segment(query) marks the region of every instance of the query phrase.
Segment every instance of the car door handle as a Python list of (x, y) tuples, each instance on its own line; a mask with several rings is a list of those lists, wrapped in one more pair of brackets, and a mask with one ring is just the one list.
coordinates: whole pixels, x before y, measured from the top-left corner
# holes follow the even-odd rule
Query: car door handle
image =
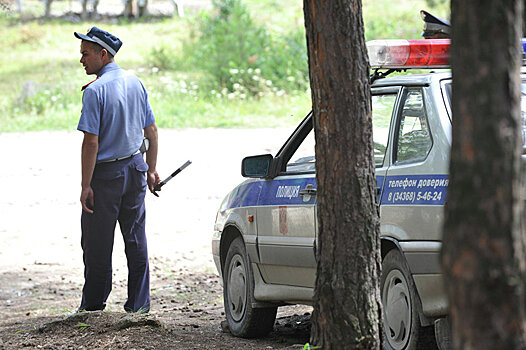
[(303, 196), (307, 195), (314, 196), (317, 194), (317, 189), (308, 186), (304, 189), (299, 191), (299, 193), (302, 197)]

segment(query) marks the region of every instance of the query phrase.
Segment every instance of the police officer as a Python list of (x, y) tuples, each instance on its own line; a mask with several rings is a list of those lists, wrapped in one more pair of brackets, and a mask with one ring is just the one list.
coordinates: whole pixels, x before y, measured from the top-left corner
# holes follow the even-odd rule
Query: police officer
[(420, 13), (421, 17), (424, 22), (424, 26), (422, 35), (426, 39), (433, 39), (450, 38), (450, 32), (451, 26), (449, 22), (440, 19), (431, 14), (425, 10), (421, 10)]
[[(96, 79), (83, 87), (83, 105), (77, 129), (84, 133), (81, 156), (82, 170), (82, 187), (80, 199), (83, 211), (81, 217), (83, 258), (85, 267), (85, 281), (79, 310), (91, 311), (104, 309), (112, 287), (112, 254), (115, 226), (118, 221), (124, 239), (128, 268), (128, 298), (123, 308), (128, 312), (148, 312), (150, 307), (149, 268), (145, 230), (145, 202), (146, 186), (156, 195), (152, 188), (161, 181), (156, 169), (158, 143), (157, 128), (146, 90), (137, 77), (121, 69), (113, 60), (122, 44), (121, 40), (106, 31), (93, 27), (86, 35), (75, 32), (75, 37), (82, 40), (80, 45), (81, 61), (87, 75), (96, 75)], [(144, 135), (149, 141), (149, 148), (146, 152), (146, 163), (140, 151)]]

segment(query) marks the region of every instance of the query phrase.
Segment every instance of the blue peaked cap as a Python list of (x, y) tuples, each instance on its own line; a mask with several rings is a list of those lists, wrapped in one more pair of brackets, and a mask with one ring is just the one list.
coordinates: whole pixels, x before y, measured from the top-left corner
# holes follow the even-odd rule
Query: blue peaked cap
[(75, 37), (79, 39), (88, 41), (93, 42), (99, 45), (105, 49), (111, 54), (112, 54), (114, 57), (122, 45), (122, 41), (118, 38), (110, 33), (96, 27), (91, 27), (88, 31), (86, 35), (74, 32)]

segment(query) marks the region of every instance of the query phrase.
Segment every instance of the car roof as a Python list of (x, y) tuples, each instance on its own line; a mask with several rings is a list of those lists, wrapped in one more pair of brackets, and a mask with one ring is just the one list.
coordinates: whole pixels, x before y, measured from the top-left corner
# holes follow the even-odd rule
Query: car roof
[(439, 81), (445, 79), (451, 79), (451, 74), (450, 70), (442, 70), (438, 71), (432, 71), (427, 73), (417, 74), (409, 74), (394, 76), (388, 76), (388, 77), (375, 80), (371, 87), (380, 87), (398, 85), (426, 85), (430, 84), (434, 81)]
[[(414, 74), (406, 74), (395, 76), (390, 76), (383, 78), (375, 80), (371, 87), (382, 87), (398, 85), (426, 85), (430, 84), (434, 81), (439, 81), (452, 78), (451, 69), (441, 69), (434, 71), (430, 71), (426, 73)], [(521, 79), (526, 80), (526, 66), (522, 66), (520, 69)]]

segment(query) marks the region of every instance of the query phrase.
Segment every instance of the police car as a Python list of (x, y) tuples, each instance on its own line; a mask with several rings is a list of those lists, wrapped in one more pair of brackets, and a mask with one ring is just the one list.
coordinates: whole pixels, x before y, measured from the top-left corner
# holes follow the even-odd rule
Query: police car
[[(376, 69), (395, 70), (412, 68), (436, 70), (425, 73), (376, 79), (371, 87), (373, 122), (374, 154), (376, 165), (377, 202), (380, 211), (381, 254), (382, 258), (381, 295), (386, 349), (414, 349), (430, 326), (440, 325), (447, 312), (447, 302), (440, 270), (441, 229), (448, 185), (449, 154), (451, 145), (451, 74), (447, 69), (450, 39), (373, 41), (367, 44), (371, 66)], [(317, 241), (316, 191), (313, 120), (310, 112), (274, 156), (268, 154), (249, 157), (242, 160), (242, 175), (249, 178), (232, 190), (223, 201), (217, 214), (212, 243), (214, 261), (223, 280), (225, 313), (232, 335), (243, 337), (263, 336), (272, 330), (278, 306), (289, 304), (311, 304), (316, 270), (315, 252)]]

